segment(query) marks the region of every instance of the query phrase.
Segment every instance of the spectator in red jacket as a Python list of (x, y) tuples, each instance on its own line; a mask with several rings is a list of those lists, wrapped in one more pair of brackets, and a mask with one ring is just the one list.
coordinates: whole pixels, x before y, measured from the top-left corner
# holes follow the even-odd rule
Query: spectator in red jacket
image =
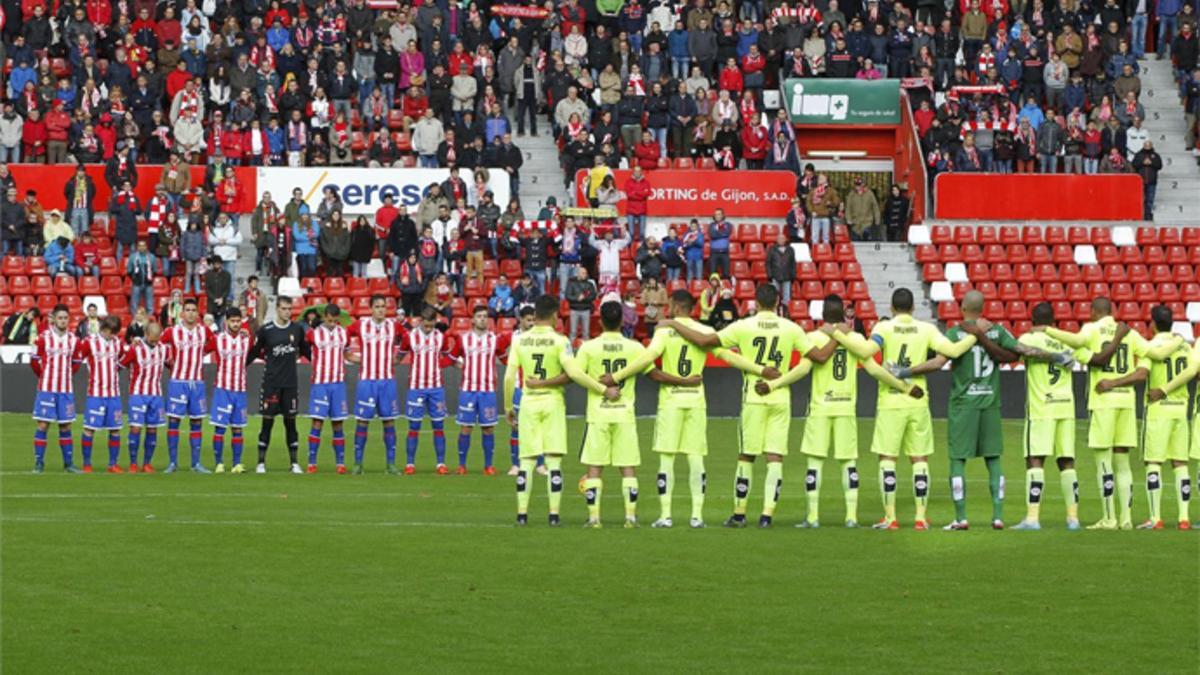
[(46, 116), (47, 142), (47, 160), (49, 164), (60, 164), (67, 162), (67, 151), (69, 132), (72, 122), (69, 114), (65, 111), (62, 100), (56, 100), (51, 110)]
[(634, 152), (637, 166), (644, 170), (652, 170), (657, 168), (660, 157), (660, 145), (649, 131), (643, 131), (640, 142), (635, 145)]
[[(79, 240), (74, 246), (74, 262), (82, 275), (91, 275), (98, 278), (100, 274), (99, 257), (99, 247), (89, 231), (85, 230), (80, 236)], [(59, 211), (52, 211), (53, 214)]]
[[(634, 167), (630, 176), (626, 181), (623, 187), (625, 194), (627, 218), (627, 228), (630, 237), (637, 239), (641, 237), (646, 223), (647, 204), (652, 194), (652, 189), (642, 170), (641, 165)], [(657, 151), (657, 143), (654, 144)]]
[(407, 94), (402, 99), (403, 131), (408, 134), (412, 125), (421, 120), (425, 112), (429, 107), (429, 102), (421, 86), (409, 87)]
[(29, 163), (45, 163), (47, 144), (47, 129), (46, 124), (37, 109), (31, 109), (22, 129), (22, 161)]
[(727, 61), (719, 76), (719, 89), (731, 91), (731, 98), (739, 97), (744, 87), (744, 82), (742, 73), (738, 66), (735, 58), (730, 57)]
[(766, 127), (758, 124), (744, 126), (740, 136), (742, 148), (742, 155), (746, 162), (748, 168), (753, 170), (762, 169), (770, 143)]

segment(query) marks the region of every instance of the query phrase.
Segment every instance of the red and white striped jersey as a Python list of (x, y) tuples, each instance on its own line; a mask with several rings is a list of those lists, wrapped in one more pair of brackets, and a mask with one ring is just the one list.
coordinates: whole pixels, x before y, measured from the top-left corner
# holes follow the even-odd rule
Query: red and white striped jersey
[(205, 326), (198, 322), (194, 328), (188, 329), (183, 323), (164, 329), (160, 342), (172, 347), (173, 362), (169, 379), (179, 381), (201, 381), (203, 377), (202, 367), (205, 355), (217, 349), (214, 334)]
[(489, 330), (481, 334), (471, 330), (461, 335), (453, 344), (449, 354), (461, 362), (463, 373), (462, 392), (494, 392), (496, 388), (496, 378), (495, 365), (497, 357), (506, 353), (510, 339), (508, 336), (499, 336)]
[(322, 324), (306, 333), (307, 342), (311, 345), (312, 361), (311, 384), (343, 383), (345, 379), (345, 354), (349, 341), (346, 329), (340, 325), (330, 328)]
[(159, 342), (152, 346), (140, 337), (127, 347), (120, 364), (130, 369), (130, 396), (162, 396), (162, 377), (165, 363), (169, 358), (171, 348)]
[(417, 390), (442, 388), (443, 384), (441, 371), (444, 359), (448, 362), (446, 352), (445, 335), (437, 329), (427, 333), (419, 328), (408, 333), (402, 350), (412, 353), (409, 388)]
[(89, 371), (87, 394), (90, 397), (120, 397), (118, 366), (125, 346), (118, 338), (105, 338), (98, 334), (92, 334), (80, 341), (77, 347), (76, 359), (87, 363)]
[(240, 331), (235, 335), (230, 333), (226, 330), (222, 330), (216, 337), (217, 371), (215, 387), (221, 389), (234, 392), (245, 392), (247, 387), (246, 380), (246, 358), (253, 344), (253, 337), (245, 331)]
[(52, 328), (41, 333), (36, 342), (36, 350), (31, 361), (31, 367), (39, 379), (38, 388), (39, 392), (52, 393), (73, 393), (73, 374), (77, 368), (75, 357), (79, 339), (75, 334), (70, 332), (60, 333)]
[(521, 333), (520, 329), (515, 329), (503, 339), (505, 346), (503, 350), (497, 348), (497, 353), (502, 363), (509, 367), (513, 367), (518, 368), (516, 388), (519, 390), (523, 387), (523, 373), (520, 369), (519, 364), (509, 360), (509, 354), (512, 344), (517, 341)]
[(519, 237), (523, 238), (528, 237), (532, 234), (533, 230), (539, 229), (543, 231), (543, 236), (547, 237), (553, 240), (559, 235), (559, 229), (557, 220), (518, 220), (513, 222), (510, 231), (510, 238), (515, 238)]
[(404, 342), (408, 332), (401, 323), (391, 318), (377, 324), (371, 317), (364, 317), (351, 324), (346, 330), (347, 338), (358, 338), (362, 356), (359, 376), (359, 380), (385, 380), (394, 378), (394, 366), (396, 352)]

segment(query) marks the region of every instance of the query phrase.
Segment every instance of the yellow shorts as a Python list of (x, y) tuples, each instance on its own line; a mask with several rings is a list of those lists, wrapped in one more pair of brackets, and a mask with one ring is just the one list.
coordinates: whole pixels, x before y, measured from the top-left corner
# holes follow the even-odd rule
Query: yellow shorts
[(1075, 455), (1076, 429), (1076, 421), (1073, 417), (1062, 419), (1027, 419), (1025, 425), (1025, 457), (1045, 457), (1068, 458), (1073, 459)]
[(788, 441), (791, 417), (790, 404), (743, 404), (740, 421), (740, 443), (739, 452), (746, 455), (757, 456), (761, 454), (773, 454), (784, 456), (788, 455)]
[(586, 426), (580, 462), (588, 466), (602, 466), (635, 467), (641, 465), (637, 427), (635, 422), (589, 422)]
[(522, 406), (518, 414), (518, 424), (520, 436), (520, 458), (533, 458), (544, 454), (557, 455), (566, 455), (567, 443), (567, 426), (565, 408), (537, 410)]
[(1162, 463), (1168, 461), (1187, 462), (1189, 453), (1189, 435), (1188, 420), (1184, 418), (1168, 418), (1166, 419), (1148, 419), (1143, 422), (1142, 448), (1144, 461), (1150, 463)]
[(659, 408), (655, 420), (653, 450), (659, 453), (674, 453), (704, 456), (708, 454), (707, 433), (707, 410), (703, 407), (692, 408)]
[(910, 457), (931, 456), (934, 452), (931, 416), (928, 406), (879, 410), (877, 415), (871, 449), (874, 454), (889, 456), (899, 456), (903, 454)]
[(809, 456), (824, 458), (829, 457), (831, 446), (833, 449), (833, 457), (838, 460), (857, 459), (858, 450), (857, 418), (853, 416), (810, 416), (805, 420), (801, 449), (802, 453)]
[(1125, 448), (1133, 448), (1137, 446), (1138, 439), (1136, 411), (1132, 408), (1108, 408), (1089, 411), (1088, 447), (1096, 449)]
[(1194, 423), (1190, 443), (1190, 455), (1192, 460), (1200, 460), (1200, 433), (1197, 432)]

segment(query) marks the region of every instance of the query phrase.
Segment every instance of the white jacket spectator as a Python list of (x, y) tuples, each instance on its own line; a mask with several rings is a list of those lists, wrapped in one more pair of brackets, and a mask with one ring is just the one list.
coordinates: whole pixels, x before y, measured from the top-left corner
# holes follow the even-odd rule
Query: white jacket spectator
[(210, 231), (209, 240), (213, 253), (218, 256), (228, 265), (231, 272), (238, 258), (238, 248), (242, 241), (242, 236), (239, 228), (223, 213), (218, 218), (217, 222)]
[(591, 246), (598, 251), (597, 264), (598, 276), (602, 286), (610, 284), (614, 280), (619, 279), (620, 271), (620, 252), (631, 243), (631, 235), (621, 227), (622, 239), (617, 239), (611, 230), (605, 233), (604, 239), (597, 238), (593, 233), (590, 238)]
[(433, 117), (433, 109), (428, 109), (426, 114), (412, 127), (411, 140), (413, 150), (419, 155), (436, 155), (439, 146), (444, 139), (443, 123)]

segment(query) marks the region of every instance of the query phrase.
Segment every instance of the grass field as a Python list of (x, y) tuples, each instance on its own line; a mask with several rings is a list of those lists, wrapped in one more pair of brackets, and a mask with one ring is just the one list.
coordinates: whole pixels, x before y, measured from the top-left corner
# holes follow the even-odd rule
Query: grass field
[[(983, 464), (970, 466), (970, 516), (979, 529), (964, 533), (846, 530), (837, 473), (826, 474), (820, 531), (794, 529), (804, 510), (802, 463), (792, 459), (775, 529), (732, 531), (717, 527), (730, 511), (736, 427), (733, 420), (712, 420), (706, 531), (681, 528), (690, 505), (685, 483), (675, 493), (676, 529), (621, 529), (621, 499), (611, 476), (604, 500), (607, 529), (583, 531), (585, 504), (573, 488), (581, 469), (571, 453), (562, 529), (545, 527), (545, 480), (536, 481), (530, 528), (512, 528), (515, 499), (511, 478), (482, 476), (477, 445), (468, 477), (434, 476), (428, 432), (423, 438), (416, 477), (385, 477), (378, 433), (373, 429), (366, 477), (334, 476), (327, 444), (318, 476), (288, 476), (280, 430), (267, 475), (63, 475), (52, 436), (46, 475), (30, 475), (32, 424), (25, 415), (0, 415), (0, 609), (3, 673), (432, 672), (552, 671), (703, 672), (794, 671), (1196, 673), (1200, 668), (1200, 532), (1066, 532), (1056, 471), (1048, 469), (1042, 533), (993, 532)], [(1024, 514), (1020, 422), (1005, 425), (1008, 485), (1006, 520), (1013, 524)], [(862, 420), (860, 521), (871, 522), (881, 515), (874, 458), (865, 452), (873, 423)], [(936, 527), (952, 518), (944, 450), (945, 426), (938, 422), (931, 514)], [(640, 421), (644, 459), (641, 517), (646, 524), (657, 516), (650, 420)], [(1079, 468), (1085, 525), (1099, 516), (1094, 473), (1084, 450)], [(910, 470), (902, 465), (899, 505), (902, 522), (912, 526)], [(1135, 488), (1135, 519), (1146, 517), (1140, 467)], [(1168, 523), (1175, 519), (1173, 484), (1168, 478), (1163, 502)], [(762, 468), (755, 475), (751, 512), (760, 507)], [(167, 458), (162, 439), (155, 461), (161, 470)], [(499, 464), (507, 468), (507, 445), (500, 442)], [(572, 421), (571, 442), (581, 435), (581, 421)], [(790, 431), (796, 449), (803, 423)], [(99, 466), (108, 451), (98, 442)]]

